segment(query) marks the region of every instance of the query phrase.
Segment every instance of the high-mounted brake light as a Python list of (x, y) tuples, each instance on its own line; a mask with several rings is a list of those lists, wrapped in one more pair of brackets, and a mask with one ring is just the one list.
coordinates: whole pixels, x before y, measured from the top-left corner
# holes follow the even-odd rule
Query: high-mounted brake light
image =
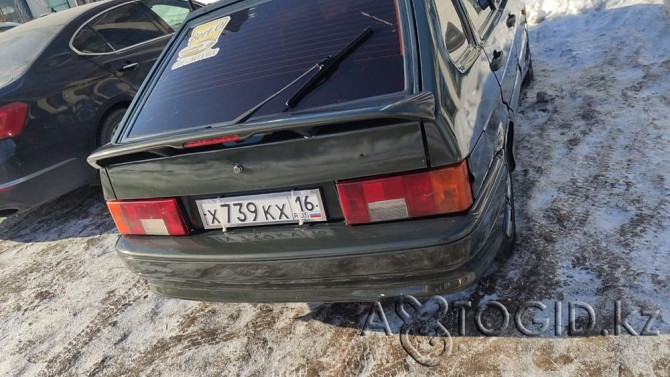
[(120, 234), (131, 235), (167, 235), (176, 236), (188, 234), (188, 229), (179, 209), (176, 199), (173, 198), (169, 199), (124, 200), (111, 200), (106, 202)]
[(26, 118), (28, 113), (28, 105), (21, 102), (15, 102), (0, 107), (0, 139), (6, 139), (18, 136), (21, 132), (26, 122)]
[(337, 188), (346, 221), (348, 225), (362, 224), (462, 212), (470, 208), (473, 201), (467, 165), (465, 161), (455, 165), (426, 172), (400, 175), (381, 178), (361, 179), (337, 183)]
[(207, 146), (220, 144), (239, 141), (239, 137), (236, 135), (231, 135), (233, 136), (228, 136), (216, 138), (188, 142), (184, 144), (184, 148), (191, 148)]

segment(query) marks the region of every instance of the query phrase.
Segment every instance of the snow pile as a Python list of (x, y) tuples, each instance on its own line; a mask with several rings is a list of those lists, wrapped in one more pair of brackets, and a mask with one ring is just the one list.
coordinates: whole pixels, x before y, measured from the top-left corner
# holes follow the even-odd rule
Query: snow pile
[[(618, 0), (525, 0), (528, 13), (528, 19), (531, 24), (537, 24), (545, 20), (546, 18), (563, 15), (573, 15), (583, 13), (592, 10), (599, 10), (603, 8), (614, 8), (629, 5), (632, 3), (654, 3), (654, 0), (642, 1)], [(666, 9), (670, 16), (670, 0), (664, 0)]]
[(526, 4), (530, 24), (536, 24), (542, 22), (548, 17), (559, 15), (572, 14), (576, 14), (591, 8), (600, 8), (604, 5), (606, 0), (529, 0)]

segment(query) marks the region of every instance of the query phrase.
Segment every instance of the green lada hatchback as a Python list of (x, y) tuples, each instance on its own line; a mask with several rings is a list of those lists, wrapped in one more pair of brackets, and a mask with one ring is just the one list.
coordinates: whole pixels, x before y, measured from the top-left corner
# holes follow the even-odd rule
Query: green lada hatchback
[(313, 302), (364, 301), (399, 295), (429, 295), (462, 290), (487, 271), (499, 250), (511, 248), (516, 237), (511, 173), (514, 169), (514, 119), (522, 83), (533, 78), (524, 6), (513, 0), (244, 0), (218, 2), (192, 13), (164, 51), (138, 93), (110, 143), (90, 155), (88, 162), (99, 170), (108, 207), (121, 235), (116, 251), (130, 269), (148, 280), (156, 294), (198, 300), (256, 302)]

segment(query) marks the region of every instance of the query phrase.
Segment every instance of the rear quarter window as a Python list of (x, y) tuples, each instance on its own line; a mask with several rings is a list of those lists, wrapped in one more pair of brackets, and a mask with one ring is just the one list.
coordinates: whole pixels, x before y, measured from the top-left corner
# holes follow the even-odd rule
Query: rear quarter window
[(188, 2), (183, 0), (148, 0), (143, 3), (148, 7), (159, 17), (174, 30), (178, 29), (191, 11)]
[(116, 50), (127, 48), (147, 41), (161, 37), (168, 33), (159, 28), (151, 19), (147, 9), (139, 3), (129, 3), (104, 12), (88, 25)]
[[(232, 13), (225, 13), (225, 7), (218, 15), (193, 21), (177, 43), (177, 47), (163, 66), (158, 78), (131, 120), (131, 126), (126, 135), (127, 139), (193, 128), (231, 120), (285, 86), (328, 55), (335, 55), (367, 27), (373, 27), (373, 35), (341, 63), (338, 70), (325, 82), (305, 97), (293, 111), (302, 110), (403, 91), (405, 87), (404, 61), (397, 7), (394, 0), (276, 0), (262, 2), (255, 6)], [(299, 82), (255, 113), (256, 117), (284, 112), (286, 100), (291, 97), (303, 82)]]
[(79, 32), (72, 41), (72, 45), (77, 51), (85, 53), (107, 53), (113, 51), (111, 47), (103, 38), (86, 24)]

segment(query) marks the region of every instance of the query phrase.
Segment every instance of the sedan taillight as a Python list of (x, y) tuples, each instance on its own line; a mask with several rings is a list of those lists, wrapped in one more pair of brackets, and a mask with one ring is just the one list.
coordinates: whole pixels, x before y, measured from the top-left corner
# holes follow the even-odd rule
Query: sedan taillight
[(179, 209), (176, 199), (172, 198), (168, 199), (123, 200), (111, 200), (106, 202), (120, 234), (131, 235), (169, 235), (174, 236), (187, 235), (189, 231)]
[(337, 183), (337, 188), (346, 221), (350, 225), (396, 220), (462, 212), (470, 208), (473, 202), (468, 170), (466, 161), (462, 162), (455, 165), (426, 172), (405, 174), (379, 178), (345, 181)]
[(6, 139), (18, 136), (21, 132), (26, 122), (26, 118), (28, 113), (28, 105), (21, 102), (15, 102), (0, 107), (0, 139)]

